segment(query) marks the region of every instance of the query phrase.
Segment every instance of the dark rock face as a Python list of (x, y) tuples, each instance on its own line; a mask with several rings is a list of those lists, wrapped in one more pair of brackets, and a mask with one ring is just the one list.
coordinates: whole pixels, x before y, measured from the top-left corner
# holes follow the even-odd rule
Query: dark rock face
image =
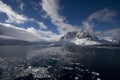
[(68, 33), (64, 35), (61, 39), (66, 39), (75, 38), (77, 33), (78, 32), (68, 32)]

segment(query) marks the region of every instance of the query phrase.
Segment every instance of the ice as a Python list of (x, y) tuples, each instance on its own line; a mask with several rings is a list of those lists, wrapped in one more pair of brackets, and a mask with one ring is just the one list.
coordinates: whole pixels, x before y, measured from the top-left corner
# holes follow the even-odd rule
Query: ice
[(93, 75), (99, 76), (100, 74), (96, 72), (92, 72)]
[(75, 77), (75, 80), (78, 80), (79, 78), (80, 77)]
[(97, 80), (103, 80), (101, 78), (97, 78)]
[(40, 67), (35, 67), (29, 66), (25, 71), (24, 69), (24, 74), (27, 74), (32, 73), (35, 77), (36, 78), (45, 78), (50, 77), (49, 73), (47, 69), (48, 68)]

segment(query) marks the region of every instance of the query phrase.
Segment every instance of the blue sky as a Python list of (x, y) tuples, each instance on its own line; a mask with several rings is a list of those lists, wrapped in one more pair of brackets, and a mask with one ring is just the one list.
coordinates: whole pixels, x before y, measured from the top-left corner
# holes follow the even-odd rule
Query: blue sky
[(0, 3), (0, 23), (4, 25), (13, 25), (11, 26), (22, 28), (32, 33), (37, 36), (41, 36), (43, 38), (48, 40), (52, 40), (57, 39), (66, 33), (70, 31), (78, 31), (82, 30), (87, 31), (91, 33), (94, 33), (100, 37), (115, 37), (120, 38), (120, 37), (118, 37), (120, 34), (120, 7), (120, 1), (118, 0), (1, 0)]

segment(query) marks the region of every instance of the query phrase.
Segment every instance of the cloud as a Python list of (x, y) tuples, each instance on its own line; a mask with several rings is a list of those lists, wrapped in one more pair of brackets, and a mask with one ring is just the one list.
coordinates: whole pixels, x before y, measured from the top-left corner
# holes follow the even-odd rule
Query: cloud
[(120, 35), (119, 37), (120, 33), (120, 28), (114, 28), (116, 29), (111, 29), (104, 31), (98, 31), (94, 33), (100, 38), (102, 39), (106, 38), (104, 39), (108, 38), (111, 38), (120, 40)]
[(57, 34), (52, 32), (48, 30), (47, 31), (43, 31), (39, 29), (38, 30), (33, 27), (25, 28), (27, 29), (23, 28), (20, 28), (13, 25), (4, 23), (0, 23), (0, 32), (4, 34), (3, 35), (10, 37), (16, 38), (21, 40), (32, 41), (55, 41), (59, 40), (59, 39), (62, 35), (61, 34)]
[(85, 21), (82, 22), (82, 25), (85, 31), (86, 31), (93, 34), (94, 32), (95, 22), (94, 21), (102, 22), (106, 22), (109, 23), (113, 21), (117, 14), (116, 12), (107, 8), (100, 10), (93, 13), (89, 16), (88, 17)]
[(13, 10), (10, 6), (6, 4), (1, 1), (0, 2), (0, 11), (1, 13), (5, 13), (8, 17), (8, 20), (5, 21), (8, 23), (18, 23), (16, 24), (25, 23), (23, 22), (30, 20), (28, 18), (20, 14), (19, 14)]
[(31, 41), (38, 41), (42, 40), (42, 39), (38, 37), (30, 32), (29, 33), (26, 29), (17, 27), (10, 24), (0, 23), (0, 32), (5, 36), (11, 37), (22, 40)]
[(40, 12), (41, 9), (39, 8), (41, 7), (38, 2), (36, 2), (33, 0), (31, 0), (30, 3), (33, 9), (37, 11), (39, 14)]
[(25, 6), (25, 4), (24, 3), (20, 3), (19, 8), (22, 12), (23, 11)]
[(114, 18), (117, 14), (114, 10), (111, 10), (107, 8), (105, 8), (99, 11), (97, 11), (92, 14), (88, 17), (88, 21), (92, 21), (95, 20), (101, 22), (112, 22)]
[(40, 28), (43, 29), (47, 29), (47, 26), (42, 22), (37, 22)]
[(119, 39), (120, 41), (120, 28), (115, 28), (117, 29), (113, 29), (102, 32), (102, 35), (108, 37), (112, 37), (116, 39)]
[(11, 0), (12, 2), (18, 5), (18, 9), (22, 11), (24, 11), (25, 7), (25, 5), (23, 1), (25, 0)]
[(52, 23), (56, 26), (58, 27), (59, 34), (60, 33), (66, 33), (66, 32), (79, 30), (81, 29), (76, 26), (74, 26), (65, 22), (65, 17), (61, 15), (60, 14), (59, 12), (60, 8), (59, 4), (59, 0), (41, 0), (43, 1), (39, 4), (42, 6), (43, 12), (44, 10), (46, 14), (44, 15), (50, 18)]
[[(54, 40), (58, 40), (63, 34), (60, 33), (65, 33), (71, 31), (80, 31), (81, 29), (76, 26), (72, 25), (68, 23), (65, 22), (67, 21), (64, 15), (63, 17), (59, 12), (60, 9), (59, 0), (42, 0), (42, 3), (41, 1), (40, 5), (36, 5), (37, 10), (40, 10), (40, 6), (41, 4), (42, 10), (44, 13), (45, 11), (45, 15), (41, 15), (44, 16), (46, 18), (51, 20), (52, 24), (53, 24), (58, 27), (57, 28), (57, 29), (60, 34), (57, 34), (51, 31), (49, 31), (47, 27), (43, 22), (35, 20), (36, 19), (26, 17), (26, 16), (19, 14), (12, 9), (11, 6), (10, 6), (6, 4), (1, 1), (0, 2), (0, 11), (1, 13), (5, 13), (8, 17), (9, 18), (5, 21), (7, 22), (3, 25), (10, 29), (7, 29), (9, 35), (7, 36), (11, 35), (20, 39), (29, 40), (34, 40), (32, 41), (39, 40), (48, 40), (46, 41)], [(95, 22), (93, 21), (104, 22), (110, 22), (114, 21), (114, 19), (117, 14), (116, 12), (107, 8), (106, 8), (99, 11), (97, 11), (91, 14), (86, 20), (82, 22), (82, 26), (85, 28), (83, 29), (89, 32), (92, 33), (94, 32)], [(26, 22), (27, 21), (31, 21), (39, 25), (40, 29), (36, 29), (32, 26), (26, 29), (24, 28), (19, 28), (15, 26), (8, 24), (6, 24), (7, 23), (13, 23), (22, 24)], [(103, 32), (103, 35), (109, 36), (107, 35), (112, 34), (113, 37), (117, 37), (119, 35), (119, 29), (117, 30), (109, 30), (105, 32)], [(22, 10), (24, 10), (24, 2), (23, 4), (21, 3), (19, 7)], [(10, 33), (9, 31), (11, 30), (14, 29), (12, 33), (11, 31), (11, 34), (9, 34)], [(18, 2), (22, 0), (17, 0)], [(44, 30), (46, 31), (43, 31)], [(100, 35), (100, 32), (99, 33)], [(16, 36), (17, 35), (19, 36)], [(24, 35), (26, 36), (23, 36)]]
[(82, 23), (82, 27), (85, 29), (83, 30), (91, 34), (95, 34), (93, 33), (94, 31), (93, 32), (94, 23), (86, 21), (83, 21)]
[[(8, 16), (8, 20), (7, 18), (6, 23), (17, 23), (18, 24), (25, 23), (25, 21), (31, 21), (37, 23), (40, 27), (42, 29), (47, 29), (47, 26), (42, 22), (36, 20), (32, 18), (28, 18), (25, 16), (21, 15), (17, 13), (9, 6), (1, 1), (0, 2), (0, 12), (4, 13)], [(22, 1), (17, 0), (19, 1), (16, 3), (21, 3), (21, 6), (20, 4), (20, 9), (23, 10), (24, 4), (22, 3), (20, 2)]]
[[(0, 12), (4, 13), (8, 16), (8, 20), (7, 18), (6, 23), (1, 23), (1, 25), (3, 25), (6, 29), (6, 30), (4, 29), (8, 37), (9, 36), (14, 37), (19, 39), (31, 41), (48, 40), (48, 41), (51, 40), (55, 40), (59, 39), (59, 36), (61, 35), (59, 35), (48, 30), (47, 31), (47, 27), (42, 21), (38, 21), (33, 18), (29, 18), (25, 16), (21, 15), (17, 13), (9, 6), (1, 1), (0, 2)], [(16, 23), (18, 24), (25, 23), (25, 21), (27, 21), (31, 22), (31, 21), (39, 25), (40, 29), (36, 30), (34, 27), (30, 27), (26, 29), (24, 28), (20, 28), (12, 25), (9, 23)], [(23, 5), (22, 3), (21, 8), (22, 10)], [(46, 31), (41, 31), (44, 29), (46, 29)], [(11, 29), (12, 31), (12, 32), (10, 31)]]
[(49, 41), (55, 41), (59, 40), (59, 39), (62, 35), (61, 34), (57, 34), (50, 31), (47, 31), (37, 30), (33, 27), (31, 27), (26, 30), (31, 33), (44, 40)]

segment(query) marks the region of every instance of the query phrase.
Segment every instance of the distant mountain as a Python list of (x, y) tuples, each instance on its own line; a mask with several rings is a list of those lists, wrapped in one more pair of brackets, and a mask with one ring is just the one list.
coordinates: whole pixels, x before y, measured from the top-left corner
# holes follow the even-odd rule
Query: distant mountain
[(105, 40), (99, 40), (98, 37), (89, 33), (81, 31), (77, 32), (69, 32), (62, 37), (61, 37), (60, 41), (64, 41), (76, 44), (77, 45), (105, 45), (114, 44), (112, 42)]

